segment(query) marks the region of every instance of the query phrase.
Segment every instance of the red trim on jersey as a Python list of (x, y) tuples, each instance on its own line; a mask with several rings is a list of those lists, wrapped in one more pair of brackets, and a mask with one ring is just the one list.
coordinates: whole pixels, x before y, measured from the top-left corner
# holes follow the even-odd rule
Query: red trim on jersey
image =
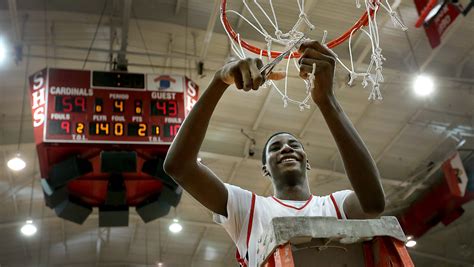
[(252, 193), (251, 206), (249, 220), (247, 232), (247, 236), (246, 243), (247, 248), (246, 257), (244, 258), (241, 257), (239, 252), (237, 248), (236, 253), (236, 259), (239, 264), (243, 267), (247, 267), (247, 263), (246, 260), (248, 260), (248, 254), (249, 244), (251, 233), (251, 232), (253, 225), (253, 219), (255, 207), (255, 203), (256, 197), (255, 193)]
[(342, 219), (342, 217), (336, 201), (333, 195), (334, 194), (330, 194), (330, 198), (335, 208), (337, 216), (338, 219)]
[(256, 196), (253, 192), (252, 194), (251, 207), (249, 221), (248, 225), (247, 238), (246, 242), (247, 246), (247, 251), (248, 249), (248, 248), (251, 232), (253, 224), (254, 211), (255, 207), (255, 202)]
[(236, 251), (236, 256), (235, 254), (237, 262), (241, 265), (239, 266), (245, 267), (247, 266), (245, 260), (242, 258), (241, 257), (238, 251), (238, 248)]
[(309, 199), (308, 199), (304, 205), (298, 208), (294, 206), (286, 204), (281, 201), (273, 196), (272, 197), (276, 202), (286, 207), (291, 208), (297, 210), (301, 210), (305, 208), (311, 201), (313, 197), (313, 195), (311, 195)]

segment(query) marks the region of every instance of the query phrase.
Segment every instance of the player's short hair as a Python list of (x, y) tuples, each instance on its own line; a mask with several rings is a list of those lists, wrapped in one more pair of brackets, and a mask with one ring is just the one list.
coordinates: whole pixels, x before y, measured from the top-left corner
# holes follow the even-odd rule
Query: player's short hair
[(302, 144), (298, 139), (298, 138), (293, 135), (292, 133), (281, 131), (282, 132), (277, 132), (271, 135), (267, 140), (263, 148), (262, 155), (262, 164), (265, 165), (266, 163), (267, 146), (268, 146), (270, 140), (275, 136), (282, 134), (287, 134), (292, 136), (300, 142), (301, 146), (304, 148)]

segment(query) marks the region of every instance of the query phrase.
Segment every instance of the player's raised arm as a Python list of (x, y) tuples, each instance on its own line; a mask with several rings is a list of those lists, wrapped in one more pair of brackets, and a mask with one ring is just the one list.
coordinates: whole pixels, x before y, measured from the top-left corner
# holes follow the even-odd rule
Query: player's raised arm
[(259, 70), (262, 66), (261, 59), (246, 59), (233, 61), (225, 65), (221, 70), (217, 71), (213, 79), (191, 111), (183, 123), (168, 152), (164, 165), (165, 171), (179, 183), (182, 187), (202, 204), (215, 213), (227, 216), (226, 206), (227, 204), (227, 190), (219, 178), (209, 169), (204, 165), (197, 161), (198, 154), (205, 136), (211, 116), (219, 100), (225, 91), (230, 85), (235, 83), (236, 87), (246, 91), (253, 90), (257, 90), (262, 83), (262, 77)]
[(378, 170), (374, 161), (365, 145), (349, 119), (344, 112), (335, 97), (333, 90), (333, 82), (335, 67), (335, 60), (327, 49), (316, 41), (301, 44), (300, 51), (303, 54), (300, 60), (300, 76), (306, 79), (312, 71), (314, 66), (316, 67), (314, 88), (312, 91), (312, 97), (314, 101), (318, 106), (335, 140), (343, 161), (344, 166), (347, 174), (355, 193), (350, 194), (345, 201), (344, 206), (344, 210), (349, 219), (377, 217), (384, 210), (385, 204), (385, 195), (381, 184)]

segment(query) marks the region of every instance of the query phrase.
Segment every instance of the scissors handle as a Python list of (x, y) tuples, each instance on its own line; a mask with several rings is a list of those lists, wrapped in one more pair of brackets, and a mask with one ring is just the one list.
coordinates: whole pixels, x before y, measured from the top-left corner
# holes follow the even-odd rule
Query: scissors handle
[(274, 68), (275, 66), (275, 64), (271, 64), (274, 62), (270, 62), (260, 69), (260, 71), (261, 75), (265, 77), (266, 78), (267, 78)]
[(268, 63), (263, 67), (260, 70), (261, 75), (267, 78), (277, 64), (283, 60), (283, 59), (291, 54), (293, 48), (294, 48), (302, 41), (305, 36), (303, 34), (303, 36), (290, 46), (287, 50), (283, 52), (279, 55), (272, 61)]

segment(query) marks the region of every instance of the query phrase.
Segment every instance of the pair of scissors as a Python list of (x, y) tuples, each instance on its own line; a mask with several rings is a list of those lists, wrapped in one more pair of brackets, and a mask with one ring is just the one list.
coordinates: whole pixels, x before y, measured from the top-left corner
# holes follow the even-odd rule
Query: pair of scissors
[(305, 36), (303, 34), (303, 36), (291, 45), (287, 50), (283, 52), (272, 61), (267, 64), (263, 67), (260, 70), (261, 75), (266, 79), (267, 79), (269, 75), (273, 70), (277, 64), (281, 62), (284, 58), (290, 55), (293, 49), (297, 46), (301, 44), (301, 42)]

